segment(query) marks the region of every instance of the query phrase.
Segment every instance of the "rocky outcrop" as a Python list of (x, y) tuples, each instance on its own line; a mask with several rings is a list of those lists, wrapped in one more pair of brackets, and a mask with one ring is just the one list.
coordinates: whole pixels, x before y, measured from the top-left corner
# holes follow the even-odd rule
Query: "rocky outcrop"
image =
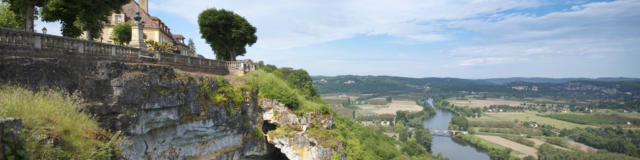
[[(214, 75), (210, 75), (177, 73), (172, 67), (150, 64), (128, 64), (110, 61), (84, 62), (80, 65), (70, 63), (66, 60), (0, 57), (0, 83), (16, 83), (36, 89), (42, 87), (57, 87), (65, 89), (85, 105), (83, 109), (95, 115), (101, 127), (114, 131), (122, 130), (130, 144), (122, 148), (122, 156), (129, 159), (300, 159), (328, 159), (331, 155), (331, 149), (317, 145), (318, 141), (305, 133), (306, 127), (321, 126), (328, 129), (332, 126), (331, 116), (311, 114), (296, 115), (287, 110), (285, 106), (268, 99), (258, 102), (257, 93), (251, 91), (243, 92), (243, 102), (219, 101), (212, 100), (210, 95), (221, 86)], [(264, 137), (256, 131), (267, 133), (272, 125), (279, 126), (285, 125), (298, 130), (289, 137)]]
[(285, 105), (270, 99), (264, 99), (260, 101), (259, 105), (264, 111), (262, 117), (266, 123), (282, 127), (291, 128), (290, 130), (286, 130), (287, 134), (283, 135), (273, 134), (268, 134), (267, 137), (268, 142), (276, 147), (291, 160), (305, 160), (330, 159), (334, 151), (330, 148), (321, 146), (316, 139), (306, 133), (307, 128), (317, 126), (326, 129), (331, 129), (333, 122), (331, 115), (326, 115), (315, 113), (304, 113), (301, 117), (293, 113), (286, 108)]

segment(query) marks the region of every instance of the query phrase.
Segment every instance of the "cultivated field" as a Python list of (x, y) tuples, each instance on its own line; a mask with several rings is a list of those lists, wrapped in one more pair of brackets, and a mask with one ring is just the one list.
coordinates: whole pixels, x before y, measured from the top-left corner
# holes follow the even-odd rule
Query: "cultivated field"
[(597, 126), (579, 124), (568, 122), (536, 115), (539, 113), (528, 111), (530, 112), (509, 112), (491, 113), (487, 113), (483, 116), (479, 118), (472, 118), (468, 120), (473, 121), (504, 121), (515, 122), (516, 119), (520, 122), (527, 121), (531, 121), (535, 122), (539, 124), (549, 124), (557, 128), (573, 128), (578, 127), (582, 128), (589, 127), (595, 127)]
[(367, 112), (379, 114), (395, 114), (397, 110), (398, 111), (402, 110), (405, 111), (421, 111), (422, 107), (418, 105), (417, 105), (415, 101), (403, 100), (393, 100), (391, 104), (385, 105), (357, 105), (357, 107), (365, 112)]
[(474, 108), (478, 107), (482, 107), (494, 105), (500, 105), (519, 106), (521, 105), (526, 102), (521, 101), (509, 100), (494, 98), (480, 99), (476, 99), (470, 98), (466, 100), (458, 100), (455, 98), (451, 98), (447, 99), (447, 101), (456, 106), (466, 106)]
[(598, 150), (594, 148), (581, 143), (576, 142), (572, 140), (568, 140), (567, 142), (569, 147), (572, 147), (573, 148), (582, 150), (586, 152), (594, 152)]
[(483, 135), (475, 135), (478, 137), (490, 142), (498, 144), (505, 147), (510, 148), (515, 151), (522, 153), (526, 155), (530, 155), (534, 157), (537, 157), (537, 150), (534, 148), (517, 143), (497, 136)]

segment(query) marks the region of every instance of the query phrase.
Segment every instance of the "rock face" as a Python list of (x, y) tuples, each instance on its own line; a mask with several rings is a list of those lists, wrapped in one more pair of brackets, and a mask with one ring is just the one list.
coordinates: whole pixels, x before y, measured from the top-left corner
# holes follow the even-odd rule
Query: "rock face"
[(259, 105), (264, 111), (262, 117), (266, 123), (279, 126), (286, 126), (289, 128), (295, 128), (287, 136), (271, 135), (267, 135), (268, 142), (274, 145), (291, 160), (295, 160), (330, 159), (332, 155), (333, 151), (331, 148), (320, 146), (317, 140), (305, 133), (307, 128), (317, 125), (325, 129), (331, 129), (333, 122), (331, 115), (325, 115), (314, 113), (305, 113), (301, 117), (291, 112), (282, 104), (270, 99), (264, 99), (260, 101)]
[[(90, 64), (85, 63), (83, 68), (79, 68), (62, 60), (50, 59), (12, 58), (0, 57), (0, 83), (19, 83), (25, 86), (36, 88), (41, 87), (62, 87), (86, 105), (85, 109), (94, 114), (102, 127), (113, 131), (121, 130), (130, 142), (130, 146), (123, 146), (123, 157), (130, 159), (296, 159), (329, 159), (332, 153), (331, 149), (320, 146), (315, 140), (304, 133), (305, 128), (318, 124), (329, 129), (332, 124), (331, 116), (305, 114), (300, 117), (288, 111), (286, 107), (271, 100), (262, 100), (258, 104), (257, 93), (249, 91), (244, 92), (242, 103), (226, 102), (213, 102), (207, 92), (221, 87), (214, 77), (207, 78), (186, 76), (182, 73), (178, 74), (171, 67), (146, 64), (126, 64), (108, 61), (103, 61)], [(266, 138), (254, 133), (261, 129), (265, 134), (272, 125), (289, 125), (303, 130), (290, 137), (270, 137)], [(274, 115), (275, 111), (283, 114)]]

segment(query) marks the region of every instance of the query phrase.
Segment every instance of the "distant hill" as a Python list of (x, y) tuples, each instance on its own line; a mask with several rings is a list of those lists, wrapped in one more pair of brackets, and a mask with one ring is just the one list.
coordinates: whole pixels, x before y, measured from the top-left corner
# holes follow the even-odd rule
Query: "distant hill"
[(495, 96), (531, 96), (535, 97), (540, 96), (563, 97), (567, 96), (582, 97), (592, 97), (609, 98), (613, 97), (640, 98), (640, 79), (636, 78), (599, 78), (595, 79), (583, 78), (520, 78), (522, 77), (508, 78), (476, 79), (444, 78), (415, 78), (384, 76), (363, 76), (346, 75), (342, 76), (312, 76), (313, 84), (321, 94), (332, 93), (350, 93), (367, 94), (386, 95), (412, 93), (448, 94), (469, 93), (488, 93)]
[(317, 88), (320, 93), (348, 93), (381, 94), (419, 93), (430, 91), (442, 92), (449, 91), (480, 90), (484, 91), (509, 90), (507, 87), (501, 86), (499, 87), (489, 82), (481, 80), (476, 80), (453, 78), (411, 78), (403, 77), (381, 76), (360, 76), (347, 75), (334, 77), (326, 76), (312, 76), (314, 86)]
[(477, 80), (482, 80), (490, 83), (497, 84), (505, 84), (513, 82), (520, 82), (541, 83), (564, 83), (572, 81), (603, 81), (612, 82), (627, 81), (631, 81), (640, 82), (640, 78), (635, 78), (613, 77), (606, 77), (593, 79), (591, 78), (550, 78), (532, 77), (528, 78), (524, 77), (513, 77), (511, 78), (499, 78), (483, 79), (479, 79)]

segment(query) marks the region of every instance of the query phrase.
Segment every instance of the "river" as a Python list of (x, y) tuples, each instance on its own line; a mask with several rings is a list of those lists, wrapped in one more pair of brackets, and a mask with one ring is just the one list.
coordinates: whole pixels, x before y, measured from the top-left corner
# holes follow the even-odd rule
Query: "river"
[[(489, 156), (485, 151), (475, 148), (468, 143), (460, 139), (453, 138), (449, 137), (437, 136), (433, 136), (432, 147), (431, 145), (432, 152), (435, 156), (439, 151), (443, 156), (453, 160), (490, 160)], [(434, 116), (429, 119), (423, 121), (424, 126), (425, 128), (440, 129), (447, 129), (449, 122), (454, 115), (451, 112), (435, 108), (436, 112)], [(426, 101), (433, 107), (433, 100), (430, 98)]]

